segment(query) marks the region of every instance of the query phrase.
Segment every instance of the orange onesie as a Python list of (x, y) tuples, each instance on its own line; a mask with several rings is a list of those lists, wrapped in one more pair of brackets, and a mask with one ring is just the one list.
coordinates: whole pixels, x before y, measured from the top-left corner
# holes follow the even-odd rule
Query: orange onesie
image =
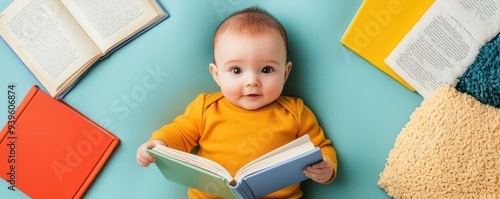
[[(320, 147), (324, 157), (330, 159), (333, 164), (334, 173), (328, 183), (334, 179), (337, 172), (337, 165), (336, 152), (331, 145), (331, 141), (326, 139), (323, 131), (311, 110), (305, 106), (301, 99), (291, 97), (281, 96), (273, 102), (259, 109), (250, 111), (241, 108), (231, 103), (219, 92), (212, 94), (200, 94), (186, 109), (185, 113), (153, 133), (151, 139), (162, 139), (169, 147), (188, 152), (199, 145), (198, 155), (211, 159), (224, 167), (234, 176), (239, 169), (249, 162), (307, 133), (314, 145)], [(262, 198), (298, 198), (302, 196), (300, 182), (268, 195)], [(191, 188), (187, 191), (189, 198), (219, 198)]]

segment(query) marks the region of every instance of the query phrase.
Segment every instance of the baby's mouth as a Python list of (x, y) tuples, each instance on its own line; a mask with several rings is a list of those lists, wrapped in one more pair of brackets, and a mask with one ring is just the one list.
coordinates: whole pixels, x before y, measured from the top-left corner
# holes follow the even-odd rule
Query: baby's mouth
[(258, 94), (249, 94), (244, 96), (247, 98), (254, 99), (259, 97), (262, 95)]

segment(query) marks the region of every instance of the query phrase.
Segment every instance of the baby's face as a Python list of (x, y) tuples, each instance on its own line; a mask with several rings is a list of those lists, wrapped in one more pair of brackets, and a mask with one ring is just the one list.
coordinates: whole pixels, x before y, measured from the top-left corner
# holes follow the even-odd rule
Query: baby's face
[(210, 70), (214, 78), (220, 87), (222, 92), (227, 99), (234, 104), (242, 108), (249, 110), (254, 110), (262, 107), (276, 100), (281, 94), (283, 87), (291, 68), (291, 63), (286, 63), (286, 49), (282, 38), (277, 31), (272, 31), (256, 36), (250, 36), (236, 33), (229, 30), (221, 34), (215, 44), (214, 57), (217, 65), (210, 64)]

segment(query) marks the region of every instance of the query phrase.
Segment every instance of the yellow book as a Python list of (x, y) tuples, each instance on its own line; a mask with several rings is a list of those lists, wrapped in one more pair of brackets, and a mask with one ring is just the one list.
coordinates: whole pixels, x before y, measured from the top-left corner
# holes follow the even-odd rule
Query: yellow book
[(340, 43), (345, 46), (399, 82), (411, 91), (416, 90), (406, 82), (383, 61), (417, 22), (434, 2), (434, 0), (364, 0), (343, 36)]

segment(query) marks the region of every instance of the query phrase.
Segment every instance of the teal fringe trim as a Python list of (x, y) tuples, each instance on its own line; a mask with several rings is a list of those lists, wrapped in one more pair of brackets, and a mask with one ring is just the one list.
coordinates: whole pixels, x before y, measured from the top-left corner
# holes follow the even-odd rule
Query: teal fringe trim
[(474, 97), (483, 104), (488, 104), (497, 108), (500, 108), (500, 33), (496, 37), (482, 47), (474, 63), (470, 65), (464, 74), (459, 79), (456, 89), (462, 93), (466, 93)]

